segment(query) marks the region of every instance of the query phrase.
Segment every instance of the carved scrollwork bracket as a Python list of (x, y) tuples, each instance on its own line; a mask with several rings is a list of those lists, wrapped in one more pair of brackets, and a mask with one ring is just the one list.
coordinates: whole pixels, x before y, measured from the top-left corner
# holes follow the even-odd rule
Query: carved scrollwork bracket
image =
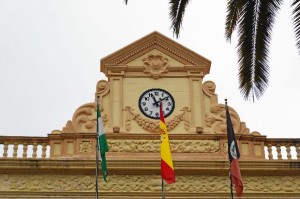
[(104, 80), (101, 80), (97, 82), (96, 89), (96, 97), (98, 96), (100, 97), (100, 101), (102, 101), (102, 97), (108, 94), (110, 90), (109, 84), (108, 81)]
[[(68, 133), (87, 132), (95, 132), (96, 130), (96, 123), (97, 125), (96, 118), (96, 102), (92, 102), (94, 103), (89, 103), (81, 106), (77, 109), (73, 115), (73, 116), (72, 120), (67, 121), (66, 125), (62, 130), (63, 133)], [(100, 103), (100, 110), (102, 113), (102, 119), (104, 127), (108, 120), (108, 117), (106, 113), (103, 113), (104, 109), (102, 105)]]
[(205, 93), (209, 96), (213, 96), (211, 95), (215, 94), (216, 85), (215, 84), (213, 81), (207, 81), (203, 83), (203, 89), (204, 93)]
[[(204, 131), (204, 133), (209, 134), (223, 134), (227, 132), (226, 119), (225, 105), (223, 104), (215, 104), (211, 106), (210, 111), (210, 112), (205, 114), (204, 119), (205, 126)], [(239, 117), (237, 113), (233, 108), (229, 107), (228, 107), (234, 130), (235, 134), (249, 134), (249, 130), (246, 126), (244, 122), (241, 122)]]

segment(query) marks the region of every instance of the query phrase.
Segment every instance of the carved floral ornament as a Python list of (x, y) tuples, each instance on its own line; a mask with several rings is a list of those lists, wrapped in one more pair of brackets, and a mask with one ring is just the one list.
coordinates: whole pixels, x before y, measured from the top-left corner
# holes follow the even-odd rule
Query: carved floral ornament
[[(126, 140), (116, 139), (110, 139), (108, 141), (110, 152), (160, 152), (160, 140), (138, 140), (130, 139)], [(214, 153), (218, 151), (219, 151), (219, 141), (215, 140), (170, 140), (170, 144), (172, 145), (172, 152), (177, 153)]]
[[(226, 119), (225, 106), (224, 104), (215, 104), (211, 106), (211, 107), (209, 112), (204, 114), (204, 125), (203, 134), (225, 134), (227, 131)], [(131, 121), (135, 120), (140, 127), (149, 132), (156, 133), (160, 133), (159, 121), (155, 121), (142, 117), (139, 113), (135, 113), (133, 108), (127, 106), (122, 110), (125, 111), (125, 127), (127, 131), (131, 131)], [(172, 131), (180, 122), (184, 121), (184, 129), (189, 132), (191, 121), (191, 110), (187, 107), (183, 107), (178, 115), (174, 116), (171, 120), (166, 121), (168, 131)], [(244, 122), (241, 122), (239, 117), (235, 110), (230, 107), (229, 106), (229, 110), (235, 134), (249, 134), (250, 130), (246, 126)], [(257, 132), (253, 133), (257, 135), (261, 135)]]
[(90, 141), (81, 141), (79, 144), (79, 152), (82, 153), (88, 153), (92, 152), (92, 146), (93, 148), (92, 143), (92, 141), (88, 140)]
[[(134, 120), (138, 123), (137, 124), (145, 130), (152, 133), (159, 133), (160, 131), (159, 121), (155, 121), (142, 117), (139, 113), (135, 113), (133, 108), (129, 107), (131, 106), (127, 106), (122, 110), (125, 111), (125, 127), (127, 131), (131, 131), (131, 121)], [(168, 131), (169, 131), (173, 130), (182, 120), (184, 123), (184, 127), (186, 131), (188, 131), (190, 127), (190, 108), (186, 107), (183, 107), (178, 115), (174, 116), (172, 120), (167, 121), (166, 124)]]
[(149, 75), (149, 76), (155, 79), (158, 79), (159, 77), (163, 77), (163, 73), (167, 73), (169, 71), (167, 70), (168, 64), (168, 60), (165, 56), (164, 58), (160, 52), (159, 54), (155, 55), (154, 54), (150, 54), (142, 60), (144, 64), (144, 69), (145, 67), (144, 73), (150, 74)]
[[(206, 134), (225, 134), (227, 131), (226, 118), (225, 105), (223, 104), (214, 104), (210, 107), (210, 111), (204, 115), (204, 128), (203, 132)], [(249, 130), (246, 126), (244, 122), (241, 122), (239, 117), (236, 111), (230, 107), (229, 106), (229, 111), (235, 133), (238, 134), (249, 134)], [(258, 133), (256, 132), (256, 134), (260, 134)]]
[[(18, 191), (41, 192), (71, 192), (75, 191), (90, 192), (95, 192), (95, 176), (87, 175), (9, 175), (1, 174), (0, 177), (0, 191), (6, 191), (11, 192)], [(99, 187), (101, 187), (101, 192), (161, 192), (161, 175), (110, 175), (105, 184), (101, 179), (99, 182)], [(244, 193), (262, 193), (266, 194), (283, 193), (300, 193), (300, 178), (296, 176), (243, 176), (244, 189)], [(189, 175), (187, 176), (176, 176), (176, 183), (166, 186), (165, 190), (169, 192), (182, 192), (197, 193), (201, 192), (210, 193), (224, 193), (228, 194), (229, 187), (228, 176), (215, 176), (199, 175), (193, 176)]]

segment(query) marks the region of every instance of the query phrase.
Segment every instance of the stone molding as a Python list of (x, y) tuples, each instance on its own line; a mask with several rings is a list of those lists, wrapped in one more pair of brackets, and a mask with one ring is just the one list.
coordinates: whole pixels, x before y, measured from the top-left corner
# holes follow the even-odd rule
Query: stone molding
[[(116, 139), (114, 140), (109, 140), (109, 144), (110, 152), (155, 152), (159, 153), (160, 151), (160, 141), (159, 139), (155, 140), (126, 140)], [(172, 148), (172, 152), (177, 153), (214, 153), (218, 151), (219, 151), (219, 141), (213, 140), (170, 140), (170, 144)]]
[[(95, 192), (95, 175), (13, 175), (0, 174), (0, 192), (21, 192), (19, 191), (35, 193), (38, 192), (59, 192), (63, 193), (74, 192)], [(99, 192), (116, 193), (124, 193), (147, 192), (150, 194), (161, 191), (161, 175), (109, 175), (105, 184), (99, 175)], [(186, 193), (193, 194), (205, 193), (212, 194), (217, 193), (224, 194), (228, 194), (229, 188), (229, 181), (228, 176), (202, 175), (189, 175), (185, 176), (177, 175), (175, 184), (166, 185), (164, 190), (168, 193), (175, 193), (179, 192), (182, 194)], [(243, 176), (244, 188), (244, 194), (258, 193), (269, 194), (300, 194), (300, 176)]]

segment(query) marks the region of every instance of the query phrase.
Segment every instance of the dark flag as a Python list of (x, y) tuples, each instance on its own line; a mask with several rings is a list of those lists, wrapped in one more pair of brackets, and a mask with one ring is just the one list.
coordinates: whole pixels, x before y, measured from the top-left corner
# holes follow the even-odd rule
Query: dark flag
[(234, 184), (236, 191), (236, 195), (237, 197), (241, 197), (243, 192), (243, 184), (239, 166), (239, 162), (238, 160), (240, 157), (240, 155), (237, 143), (235, 137), (233, 128), (227, 104), (227, 100), (225, 100), (226, 116), (227, 127), (228, 145), (228, 152), (230, 164), (230, 175), (231, 183)]

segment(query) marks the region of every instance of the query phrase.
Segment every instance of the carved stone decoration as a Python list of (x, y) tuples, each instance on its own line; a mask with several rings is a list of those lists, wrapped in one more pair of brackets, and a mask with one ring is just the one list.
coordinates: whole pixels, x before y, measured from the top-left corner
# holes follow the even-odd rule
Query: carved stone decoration
[[(183, 63), (188, 63), (188, 65), (206, 66), (208, 69), (206, 73), (208, 72), (211, 64), (210, 61), (200, 56), (193, 56), (191, 51), (183, 48), (169, 39), (163, 35), (157, 32), (152, 32), (154, 33), (149, 34), (145, 40), (137, 45), (138, 46), (134, 45), (134, 48), (130, 47), (122, 52), (122, 54), (120, 54), (109, 56), (102, 60), (101, 61), (101, 66), (107, 65), (112, 66), (122, 65), (130, 58), (135, 57), (139, 57), (139, 54), (147, 49), (151, 47), (157, 49), (161, 49), (162, 52), (165, 51), (176, 56), (176, 59), (181, 61)], [(103, 73), (104, 67), (100, 69)]]
[[(121, 139), (111, 140), (112, 139), (108, 140), (108, 141), (110, 152), (160, 152), (160, 140), (133, 140), (135, 139), (127, 140), (119, 140)], [(172, 152), (177, 153), (213, 153), (219, 151), (219, 141), (213, 140), (170, 140), (170, 144), (172, 147)]]
[(205, 93), (209, 96), (210, 96), (214, 94), (215, 94), (216, 85), (215, 84), (213, 81), (207, 81), (203, 83), (203, 89), (204, 93)]
[(87, 192), (95, 190), (95, 179), (94, 177), (79, 175), (24, 175), (20, 176), (14, 175), (10, 175), (6, 183), (9, 189), (13, 191), (29, 191), (33, 192), (50, 191), (54, 192), (59, 191), (67, 192), (70, 191), (80, 191)]
[[(227, 131), (226, 118), (225, 105), (221, 104), (215, 104), (210, 107), (210, 111), (209, 113), (205, 113), (204, 120), (204, 133), (209, 134), (225, 134)], [(241, 122), (239, 117), (237, 113), (233, 108), (229, 107), (228, 106), (231, 119), (233, 125), (234, 131), (237, 134), (249, 134), (249, 130), (246, 126), (244, 122)]]
[(149, 76), (155, 79), (159, 79), (158, 78), (163, 76), (163, 73), (167, 73), (169, 71), (166, 69), (168, 66), (168, 60), (165, 56), (164, 58), (161, 53), (157, 54), (158, 55), (149, 54), (148, 57), (144, 58), (143, 59), (145, 69), (144, 72), (145, 73), (149, 74)]
[(92, 152), (92, 141), (81, 141), (79, 144), (79, 152), (82, 153), (88, 153)]
[(135, 110), (133, 109), (129, 106), (127, 106), (122, 110), (125, 111), (125, 128), (128, 132), (129, 131), (131, 130), (131, 126), (132, 112)]
[(260, 176), (258, 177), (251, 177), (243, 178), (243, 183), (247, 186), (244, 188), (248, 191), (255, 192), (276, 193), (281, 192), (288, 193), (299, 192), (300, 190), (300, 177), (298, 176)]
[[(138, 113), (134, 113), (134, 109), (129, 106), (127, 106), (122, 110), (125, 111), (125, 129), (130, 132), (131, 126), (131, 120), (135, 120), (139, 126), (143, 128), (145, 130), (152, 133), (158, 133), (160, 132), (159, 121), (150, 120), (143, 117), (139, 114)], [(180, 110), (183, 111), (177, 115), (172, 119), (166, 122), (166, 124), (168, 131), (170, 131), (174, 129), (181, 121), (184, 121), (184, 129), (188, 131), (190, 127), (190, 108), (186, 107), (184, 107)]]
[(186, 107), (184, 107), (180, 110), (184, 112), (182, 120), (184, 121), (184, 128), (187, 132), (190, 128), (191, 114), (191, 112), (190, 108)]
[(104, 80), (101, 80), (97, 82), (96, 89), (96, 96), (98, 96), (102, 97), (109, 93), (110, 90), (108, 81)]
[[(81, 106), (76, 110), (71, 121), (69, 120), (66, 125), (62, 130), (63, 133), (68, 133), (87, 132), (95, 132), (96, 130), (96, 123), (97, 125), (96, 118), (96, 102), (92, 102), (94, 103), (89, 103)], [(100, 110), (102, 113), (101, 117), (102, 117), (103, 124), (105, 127), (105, 125), (108, 120), (107, 118), (108, 118), (106, 113), (103, 113), (104, 109), (102, 105), (100, 103)]]
[[(2, 173), (0, 176), (0, 191), (9, 191), (14, 192), (19, 191), (36, 192), (74, 192), (78, 191), (83, 192), (95, 192), (95, 177), (87, 175), (10, 175), (5, 177)], [(142, 192), (146, 193), (161, 192), (161, 175), (109, 175), (105, 184), (102, 179), (99, 182), (100, 192), (109, 192), (114, 193), (121, 192), (125, 193)], [(243, 175), (244, 193), (249, 194), (253, 193), (292, 194), (300, 194), (300, 178), (297, 176), (255, 176), (251, 177)], [(228, 176), (216, 176), (198, 175), (192, 176), (188, 175), (186, 176), (176, 176), (176, 182), (165, 187), (166, 192), (195, 193), (224, 193), (228, 194), (229, 187)]]

